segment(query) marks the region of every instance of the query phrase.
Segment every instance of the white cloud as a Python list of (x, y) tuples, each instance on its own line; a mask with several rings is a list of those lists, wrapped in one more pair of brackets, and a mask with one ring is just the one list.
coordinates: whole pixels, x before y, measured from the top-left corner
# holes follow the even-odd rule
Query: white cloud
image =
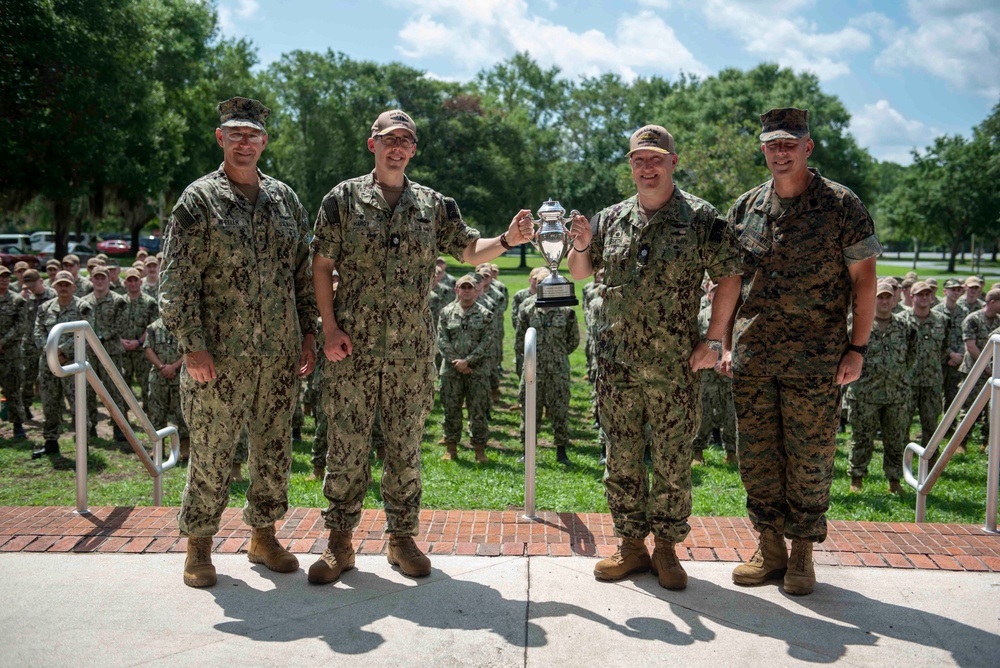
[(794, 14), (814, 3), (806, 0), (696, 0), (709, 26), (727, 31), (742, 42), (747, 52), (762, 59), (774, 61), (780, 65), (795, 70), (815, 73), (822, 81), (850, 74), (848, 58), (871, 47), (870, 34), (851, 24), (834, 32), (821, 32), (816, 24)]
[(255, 0), (237, 0), (234, 7), (234, 3), (219, 4), (217, 10), (220, 28), (223, 33), (231, 35), (239, 34), (240, 32), (236, 25), (236, 19), (247, 20), (253, 18), (259, 10), (259, 3)]
[[(624, 15), (619, 18), (613, 36), (599, 30), (574, 31), (531, 12), (523, 0), (479, 0), (473, 3), (462, 0), (410, 0), (405, 4), (393, 0), (390, 5), (411, 10), (411, 15), (399, 33), (401, 54), (411, 59), (444, 58), (464, 68), (468, 76), (518, 52), (526, 51), (543, 67), (557, 66), (564, 76), (595, 75), (605, 72), (613, 72), (628, 80), (634, 79), (640, 72), (670, 76), (683, 72), (707, 76), (710, 72), (678, 39), (672, 27), (650, 11), (644, 10), (634, 15)], [(636, 42), (635, 34), (642, 34), (641, 46)]]
[(908, 164), (912, 161), (911, 150), (915, 148), (921, 149), (933, 143), (934, 138), (941, 133), (920, 121), (906, 118), (886, 100), (882, 99), (873, 104), (866, 105), (860, 110), (852, 113), (850, 129), (860, 145), (865, 147), (879, 160)]
[(973, 0), (918, 2), (910, 0), (909, 13), (914, 25), (898, 29), (887, 39), (888, 45), (875, 61), (876, 67), (887, 70), (915, 69), (924, 71), (947, 82), (955, 89), (993, 99), (1000, 97), (1000, 8), (994, 0)]

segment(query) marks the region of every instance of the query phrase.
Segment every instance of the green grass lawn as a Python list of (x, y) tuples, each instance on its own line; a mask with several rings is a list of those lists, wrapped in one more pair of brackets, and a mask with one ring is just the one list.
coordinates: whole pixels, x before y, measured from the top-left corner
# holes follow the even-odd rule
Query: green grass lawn
[[(506, 318), (503, 406), (494, 410), (491, 425), (491, 441), (496, 447), (488, 451), (490, 464), (477, 467), (471, 450), (461, 448), (459, 462), (440, 462), (444, 447), (436, 444), (441, 435), (442, 409), (437, 399), (423, 436), (423, 508), (436, 509), (506, 509), (524, 506), (524, 465), (516, 461), (522, 453), (518, 435), (520, 413), (515, 408), (518, 381), (513, 376), (513, 332), (508, 311)], [(590, 388), (585, 379), (585, 358), (582, 346), (571, 356), (573, 379), (570, 420), (572, 466), (557, 465), (549, 426), (544, 421), (539, 427), (536, 506), (540, 510), (583, 512), (607, 512), (596, 435), (591, 426)], [(11, 439), (9, 422), (0, 427), (0, 505), (75, 505), (75, 467), (72, 434), (61, 438), (62, 458), (31, 460), (32, 444)], [(881, 454), (875, 453), (863, 493), (850, 494), (847, 468), (848, 434), (839, 435), (830, 518), (873, 521), (914, 521), (915, 493), (907, 486), (900, 498), (890, 495), (881, 472)], [(89, 458), (89, 505), (151, 505), (153, 484), (133, 454), (123, 453), (115, 442), (99, 438), (91, 443)], [(985, 508), (986, 456), (972, 446), (968, 454), (954, 457), (928, 501), (927, 521), (983, 524)], [(745, 516), (745, 495), (736, 467), (724, 465), (721, 450), (706, 450), (706, 465), (692, 470), (694, 514), (706, 516)], [(303, 442), (295, 443), (290, 486), (290, 504), (297, 507), (326, 507), (320, 483), (305, 481), (311, 470), (312, 418), (307, 416)], [(500, 258), (501, 278), (512, 294), (527, 285), (527, 270), (517, 270), (518, 257)], [(164, 504), (179, 506), (186, 471), (183, 465), (164, 475)], [(382, 465), (372, 457), (374, 481), (364, 502), (367, 508), (381, 507), (378, 482)], [(247, 483), (236, 483), (231, 486), (230, 506), (242, 506)], [(28, 428), (34, 440), (41, 441), (39, 425)], [(528, 255), (531, 267), (542, 264), (536, 255)], [(465, 272), (456, 265), (448, 269), (455, 277)], [(576, 293), (581, 296), (584, 282), (577, 282)], [(35, 413), (40, 422), (41, 408), (36, 402)]]

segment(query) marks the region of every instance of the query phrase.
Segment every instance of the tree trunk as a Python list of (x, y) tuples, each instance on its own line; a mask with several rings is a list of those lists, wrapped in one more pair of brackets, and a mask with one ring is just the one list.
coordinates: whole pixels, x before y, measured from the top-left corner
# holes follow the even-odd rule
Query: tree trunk
[(527, 253), (527, 243), (520, 245), (520, 261), (519, 268), (523, 269), (527, 268), (527, 259), (526, 261)]
[(69, 197), (63, 196), (53, 200), (53, 232), (55, 236), (55, 248), (54, 257), (60, 259), (67, 254), (67, 235), (71, 218), (71, 209)]

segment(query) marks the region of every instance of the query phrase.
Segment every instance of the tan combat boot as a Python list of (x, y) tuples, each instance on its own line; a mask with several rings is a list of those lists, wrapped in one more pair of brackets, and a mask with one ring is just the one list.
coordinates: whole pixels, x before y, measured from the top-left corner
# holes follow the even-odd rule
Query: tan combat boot
[(241, 463), (233, 462), (231, 469), (231, 482), (241, 482), (246, 481), (242, 474)]
[(651, 559), (650, 569), (658, 578), (659, 586), (671, 590), (684, 590), (687, 585), (688, 577), (676, 555), (675, 544), (665, 539), (655, 538), (655, 544)]
[(859, 476), (854, 476), (851, 481), (850, 492), (854, 493), (858, 493), (862, 491), (863, 487), (863, 478)]
[(250, 562), (257, 564), (262, 564), (272, 571), (285, 573), (297, 570), (299, 565), (296, 557), (281, 546), (275, 536), (274, 525), (266, 527), (252, 528), (250, 545), (248, 549), (248, 557)]
[(899, 480), (889, 480), (889, 493), (898, 495), (902, 493), (902, 489)]
[(216, 584), (217, 580), (216, 571), (211, 560), (211, 553), (213, 545), (213, 537), (188, 537), (186, 557), (184, 565), (183, 580), (186, 585), (192, 587), (210, 587)]
[(398, 566), (405, 575), (412, 577), (423, 577), (429, 575), (431, 571), (431, 563), (428, 557), (424, 555), (416, 545), (414, 539), (410, 536), (401, 536), (391, 535), (387, 557), (390, 564)]
[(786, 572), (788, 557), (783, 537), (771, 529), (765, 529), (761, 532), (758, 547), (754, 554), (749, 561), (735, 568), (732, 576), (734, 584), (741, 585), (756, 585), (764, 583), (768, 579), (780, 577)]
[(312, 473), (305, 479), (308, 481), (323, 481), (325, 478), (325, 467), (314, 467)]
[(442, 461), (450, 461), (458, 459), (457, 448), (457, 443), (445, 443), (446, 452), (441, 458)]
[(474, 444), (475, 459), (478, 464), (484, 464), (490, 462), (485, 452), (485, 444)]
[(594, 574), (596, 579), (606, 581), (614, 581), (619, 580), (632, 573), (647, 572), (651, 566), (651, 560), (643, 539), (635, 538), (622, 538), (618, 549), (612, 557), (601, 560), (595, 565)]
[(700, 466), (705, 464), (704, 456), (703, 451), (694, 451), (692, 457), (692, 466)]
[(731, 465), (737, 463), (736, 453), (732, 452), (727, 452), (725, 456), (725, 461), (723, 462), (727, 465)]
[(179, 455), (179, 461), (188, 461), (190, 454), (190, 438), (182, 437), (180, 438)]
[(812, 593), (816, 580), (812, 556), (813, 542), (802, 539), (793, 539), (789, 559), (789, 565), (784, 578), (784, 590), (787, 594), (796, 595), (807, 595)]
[(327, 584), (336, 581), (341, 573), (353, 569), (355, 564), (355, 554), (351, 540), (353, 531), (343, 531), (331, 530), (328, 541), (328, 545), (318, 561), (311, 565), (308, 572), (308, 581), (313, 584)]

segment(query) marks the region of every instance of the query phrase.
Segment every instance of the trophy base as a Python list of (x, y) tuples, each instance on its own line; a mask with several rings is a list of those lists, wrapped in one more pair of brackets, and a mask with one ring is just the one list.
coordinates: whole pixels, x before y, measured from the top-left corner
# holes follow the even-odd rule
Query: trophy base
[(567, 306), (577, 306), (579, 302), (574, 293), (574, 285), (560, 276), (560, 280), (548, 282), (551, 277), (542, 281), (538, 286), (535, 305), (540, 308), (547, 308)]

